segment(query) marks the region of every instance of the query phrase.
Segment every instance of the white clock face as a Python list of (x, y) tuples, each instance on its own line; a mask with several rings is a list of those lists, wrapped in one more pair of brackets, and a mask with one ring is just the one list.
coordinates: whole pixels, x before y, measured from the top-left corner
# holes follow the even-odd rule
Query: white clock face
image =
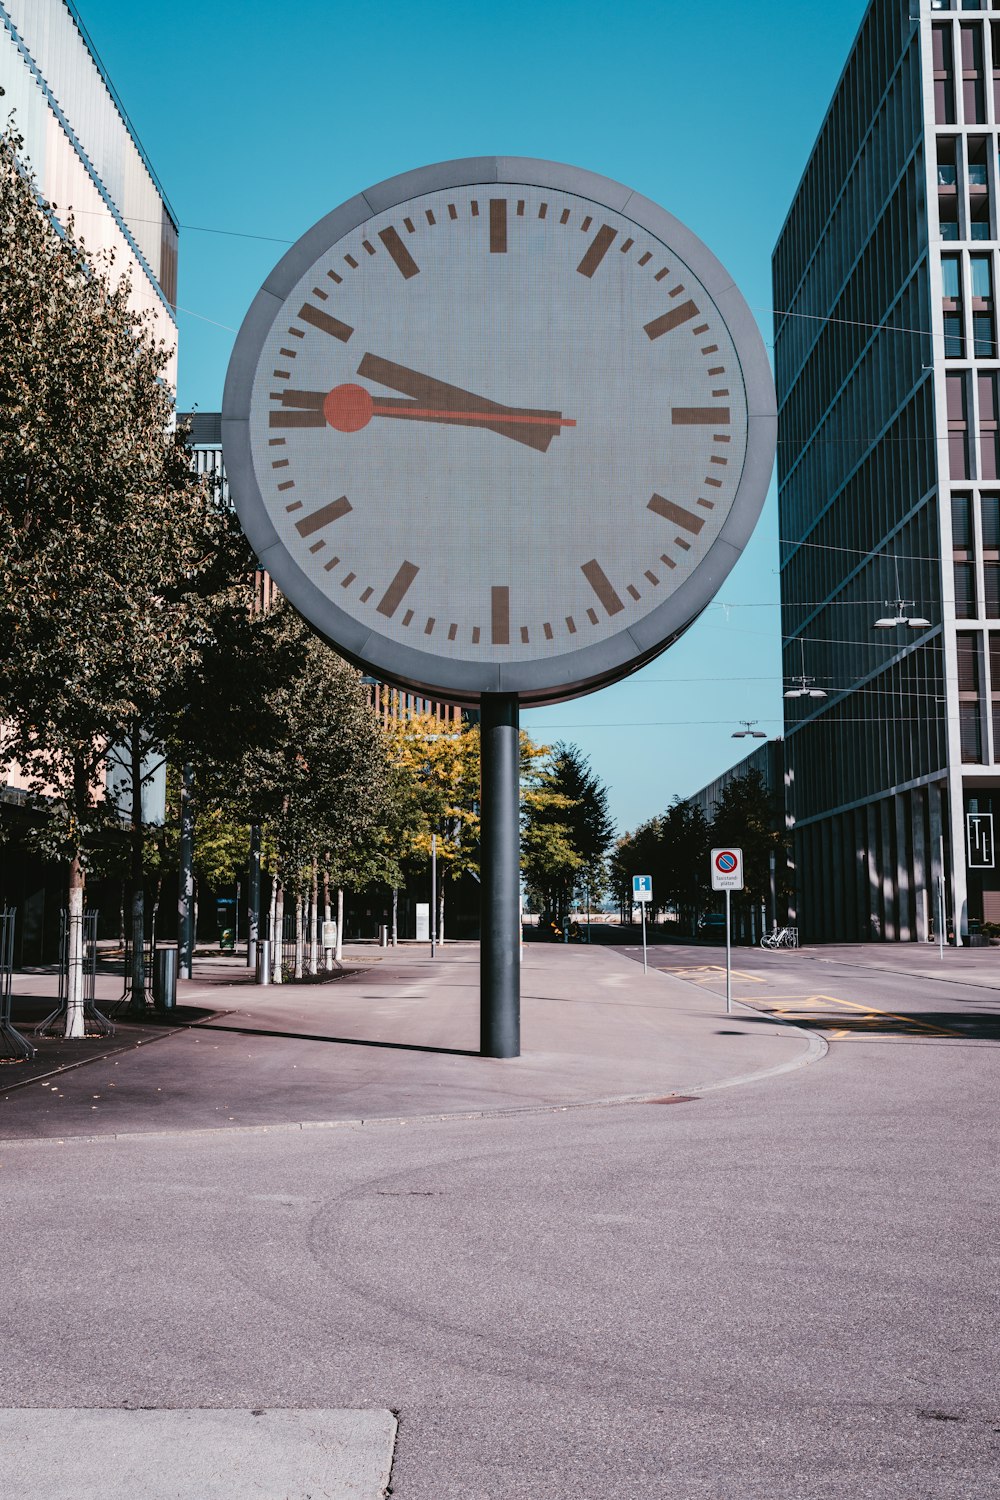
[(367, 658), (383, 671), (395, 648), (413, 648), (432, 663), (422, 681), (448, 689), (449, 665), (503, 667), (509, 684), (521, 663), (549, 662), (627, 634), (670, 599), (703, 562), (727, 522), (743, 476), (751, 410), (740, 355), (723, 314), (688, 258), (620, 212), (558, 187), (483, 181), (419, 193), (365, 219), (323, 249), (285, 292), (255, 352), (245, 434), (257, 496), (285, 559), (282, 586), (299, 574), (368, 640)]

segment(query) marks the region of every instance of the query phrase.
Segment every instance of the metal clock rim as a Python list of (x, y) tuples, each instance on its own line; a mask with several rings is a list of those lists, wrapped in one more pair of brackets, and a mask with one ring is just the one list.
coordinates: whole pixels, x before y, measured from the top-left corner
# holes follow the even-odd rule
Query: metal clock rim
[[(662, 207), (614, 180), (575, 167), (538, 159), (500, 156), (459, 159), (426, 166), (386, 179), (348, 200), (307, 230), (269, 273), (240, 326), (228, 368), (223, 399), (222, 434), (226, 468), (238, 515), (260, 562), (292, 604), (343, 655), (374, 675), (420, 694), (473, 704), (485, 693), (513, 694), (524, 704), (548, 704), (587, 693), (628, 675), (664, 650), (690, 626), (715, 595), (743, 551), (763, 507), (773, 467), (777, 424), (774, 388), (766, 352), (753, 315), (729, 274), (707, 246)], [(332, 246), (372, 218), (415, 197), (451, 188), (493, 183), (544, 187), (573, 194), (624, 216), (665, 244), (697, 275), (716, 306), (732, 338), (747, 395), (748, 423), (746, 454), (728, 518), (705, 555), (674, 593), (640, 620), (608, 638), (548, 658), (499, 663), (444, 658), (379, 634), (338, 607), (309, 579), (279, 539), (258, 486), (251, 453), (249, 419), (252, 387), (260, 356), (278, 311), (303, 274)]]

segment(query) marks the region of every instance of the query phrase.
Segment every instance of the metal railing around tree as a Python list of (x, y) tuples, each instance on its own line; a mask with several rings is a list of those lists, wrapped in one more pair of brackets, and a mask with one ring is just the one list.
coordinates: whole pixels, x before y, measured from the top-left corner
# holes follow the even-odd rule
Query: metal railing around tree
[[(96, 909), (88, 909), (82, 915), (82, 975), (84, 1036), (113, 1036), (115, 1027), (96, 1006), (97, 942), (98, 913)], [(60, 914), (59, 980), (57, 1007), (33, 1029), (36, 1036), (55, 1035), (59, 1026), (64, 1028), (69, 1004), (69, 978), (72, 918), (64, 908)]]
[(12, 909), (4, 908), (0, 913), (0, 1060), (31, 1061), (36, 1053), (36, 1048), (23, 1037), (12, 1024), (12, 977), (16, 912)]

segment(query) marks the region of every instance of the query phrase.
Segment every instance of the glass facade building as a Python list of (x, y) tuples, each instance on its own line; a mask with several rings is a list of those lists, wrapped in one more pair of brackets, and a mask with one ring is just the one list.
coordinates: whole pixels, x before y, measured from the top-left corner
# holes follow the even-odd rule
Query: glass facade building
[(980, 840), (968, 841), (968, 814), (1000, 813), (1000, 360), (997, 347), (998, 143), (1000, 136), (1000, 0), (871, 0), (773, 253), (783, 642), (786, 679), (806, 671), (829, 696), (786, 700), (786, 785), (794, 835), (798, 920), (805, 941), (927, 940), (942, 916), (961, 942), (983, 921), (1000, 921), (1000, 875)]

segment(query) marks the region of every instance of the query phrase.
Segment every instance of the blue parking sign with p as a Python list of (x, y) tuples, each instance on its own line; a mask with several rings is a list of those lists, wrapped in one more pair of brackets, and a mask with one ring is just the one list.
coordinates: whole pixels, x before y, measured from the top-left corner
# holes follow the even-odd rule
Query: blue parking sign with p
[(632, 878), (633, 892), (633, 904), (651, 903), (652, 893), (652, 880), (650, 875), (637, 875)]

